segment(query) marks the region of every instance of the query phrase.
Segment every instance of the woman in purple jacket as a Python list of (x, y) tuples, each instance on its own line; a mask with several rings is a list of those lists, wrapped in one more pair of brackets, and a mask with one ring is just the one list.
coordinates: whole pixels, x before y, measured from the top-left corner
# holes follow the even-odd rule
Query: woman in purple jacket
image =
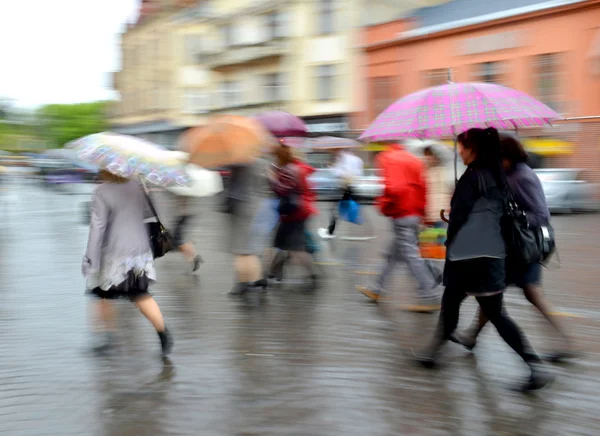
[[(515, 138), (509, 135), (501, 135), (501, 151), (508, 184), (519, 206), (526, 212), (530, 225), (536, 227), (550, 224), (550, 214), (540, 180), (532, 169), (526, 164), (528, 156), (521, 143)], [(557, 317), (553, 316), (551, 307), (544, 295), (541, 285), (541, 266), (538, 262), (518, 267), (507, 265), (507, 284), (512, 284), (522, 289), (526, 298), (538, 309), (551, 324), (563, 339), (565, 344), (563, 351), (555, 353), (550, 356), (550, 360), (557, 361), (573, 357), (574, 353), (571, 350), (571, 341)], [(475, 347), (477, 336), (488, 321), (480, 310), (471, 327), (464, 333), (455, 336), (451, 339), (470, 350)]]

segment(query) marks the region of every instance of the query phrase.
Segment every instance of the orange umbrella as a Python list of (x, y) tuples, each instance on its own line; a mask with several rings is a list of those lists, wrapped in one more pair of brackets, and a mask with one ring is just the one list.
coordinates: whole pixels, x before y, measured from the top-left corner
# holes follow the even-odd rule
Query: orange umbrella
[(208, 121), (207, 125), (190, 129), (181, 137), (182, 148), (190, 154), (190, 162), (206, 168), (213, 168), (221, 166), (248, 163), (276, 145), (276, 140), (270, 133), (265, 130), (259, 122), (246, 117), (230, 115), (222, 115), (214, 117)]

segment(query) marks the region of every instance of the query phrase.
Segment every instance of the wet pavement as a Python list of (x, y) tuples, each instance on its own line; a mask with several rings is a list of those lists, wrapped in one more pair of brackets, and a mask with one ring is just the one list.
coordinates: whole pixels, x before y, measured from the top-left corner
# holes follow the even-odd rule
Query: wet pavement
[[(231, 300), (226, 294), (233, 282), (230, 257), (224, 250), (227, 233), (222, 215), (214, 211), (216, 199), (198, 201), (198, 214), (191, 236), (206, 261), (197, 276), (191, 276), (181, 255), (175, 252), (158, 261), (159, 282), (152, 289), (177, 339), (171, 361), (164, 362), (158, 357), (159, 343), (149, 323), (127, 302), (119, 302), (118, 348), (111, 354), (99, 357), (90, 352), (88, 299), (84, 297), (80, 265), (88, 230), (82, 221), (82, 202), (87, 199), (86, 187), (49, 191), (29, 182), (17, 182), (1, 199), (0, 325), (4, 331), (0, 343), (0, 435), (534, 435), (600, 435), (600, 406), (596, 400), (600, 385), (600, 308), (597, 265), (600, 252), (600, 220), (594, 215), (559, 216), (554, 219), (562, 263), (561, 269), (545, 271), (545, 290), (584, 354), (576, 363), (552, 367), (557, 382), (538, 395), (524, 396), (511, 389), (527, 375), (524, 366), (490, 326), (486, 328), (473, 355), (452, 344), (447, 347), (444, 366), (438, 371), (426, 371), (410, 361), (411, 349), (418, 349), (431, 337), (437, 316), (405, 313), (398, 306), (414, 300), (413, 282), (399, 266), (389, 303), (377, 305), (366, 303), (353, 287), (373, 281), (388, 232), (388, 224), (369, 209), (369, 221), (377, 239), (364, 241), (337, 240), (326, 244), (319, 260), (326, 277), (323, 289), (311, 295), (301, 291), (301, 270), (290, 269), (287, 283), (270, 290), (264, 298), (252, 294), (246, 301)], [(515, 289), (507, 293), (507, 307), (539, 352), (550, 351), (561, 345), (548, 325)], [(469, 299), (463, 305), (461, 327), (471, 322), (476, 305)], [(340, 234), (369, 236), (369, 229), (355, 229), (342, 225)], [(330, 204), (322, 204), (323, 213), (312, 222), (313, 228), (326, 223)], [(168, 216), (170, 198), (159, 194), (160, 211)]]

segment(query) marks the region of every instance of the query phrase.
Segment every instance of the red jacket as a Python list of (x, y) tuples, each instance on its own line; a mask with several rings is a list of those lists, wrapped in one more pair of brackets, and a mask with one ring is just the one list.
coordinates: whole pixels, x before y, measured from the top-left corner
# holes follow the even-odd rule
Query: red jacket
[(299, 195), (299, 207), (293, 214), (280, 217), (281, 221), (287, 222), (300, 221), (305, 220), (311, 216), (318, 213), (316, 206), (315, 208), (316, 195), (311, 188), (307, 177), (315, 171), (313, 167), (297, 159), (294, 163), (277, 171), (277, 179), (273, 184), (273, 190), (281, 197), (288, 195), (292, 192), (297, 192)]
[(379, 154), (377, 158), (377, 165), (381, 169), (385, 185), (384, 195), (377, 200), (377, 204), (382, 214), (395, 219), (410, 216), (424, 216), (426, 204), (426, 181), (425, 168), (422, 161), (399, 145), (394, 144), (386, 151)]

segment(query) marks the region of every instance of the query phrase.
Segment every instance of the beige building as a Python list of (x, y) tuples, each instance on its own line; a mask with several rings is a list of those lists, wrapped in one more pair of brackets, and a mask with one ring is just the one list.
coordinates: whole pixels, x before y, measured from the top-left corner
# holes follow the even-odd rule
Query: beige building
[(363, 25), (398, 17), (407, 10), (428, 2), (392, 0), (277, 0), (205, 0), (184, 8), (173, 6), (174, 1), (164, 0), (152, 2), (145, 1), (146, 15), (139, 23), (129, 28), (122, 38), (122, 70), (115, 74), (115, 88), (120, 92), (121, 100), (116, 106), (111, 119), (115, 131), (141, 136), (167, 146), (174, 146), (178, 136), (185, 128), (203, 124), (209, 115), (224, 113), (251, 115), (270, 109), (286, 110), (304, 118), (313, 133), (334, 134), (349, 130), (350, 115), (365, 106), (357, 97), (363, 95), (359, 66), (362, 62), (358, 29)]

